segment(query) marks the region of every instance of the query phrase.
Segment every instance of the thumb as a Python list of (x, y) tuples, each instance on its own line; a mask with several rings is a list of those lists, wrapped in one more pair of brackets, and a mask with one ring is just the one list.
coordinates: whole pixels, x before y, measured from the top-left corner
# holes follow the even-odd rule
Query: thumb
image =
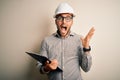
[(47, 60), (48, 65), (49, 63), (51, 62)]
[(45, 64), (49, 64), (49, 63), (48, 59)]
[(82, 36), (81, 35), (80, 39), (83, 43), (84, 41), (84, 37)]
[(84, 46), (84, 37), (82, 36), (81, 35), (80, 39), (82, 43), (82, 46)]

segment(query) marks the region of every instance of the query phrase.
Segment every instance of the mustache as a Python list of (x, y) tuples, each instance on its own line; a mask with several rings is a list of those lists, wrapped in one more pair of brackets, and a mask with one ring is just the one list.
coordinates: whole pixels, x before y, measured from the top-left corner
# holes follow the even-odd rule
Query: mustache
[(68, 27), (64, 24), (60, 26), (64, 27)]

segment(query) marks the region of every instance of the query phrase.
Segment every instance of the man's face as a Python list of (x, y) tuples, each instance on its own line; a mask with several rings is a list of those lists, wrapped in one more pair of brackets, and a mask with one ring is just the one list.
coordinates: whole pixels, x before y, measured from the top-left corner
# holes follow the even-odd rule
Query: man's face
[(73, 23), (73, 16), (71, 14), (65, 13), (63, 14), (57, 15), (56, 18), (55, 22), (57, 26), (57, 28), (61, 36), (62, 37), (66, 37), (66, 35), (68, 35), (70, 31), (70, 29)]

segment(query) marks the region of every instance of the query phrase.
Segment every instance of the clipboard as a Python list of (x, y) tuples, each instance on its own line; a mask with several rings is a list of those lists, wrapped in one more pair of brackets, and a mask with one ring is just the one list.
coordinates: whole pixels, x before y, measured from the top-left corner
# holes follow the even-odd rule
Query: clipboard
[[(26, 53), (36, 60), (40, 62), (43, 66), (45, 65), (46, 61), (49, 61), (50, 64), (51, 62), (47, 57), (39, 55), (39, 54), (28, 52), (24, 52)], [(58, 70), (62, 71), (58, 66), (56, 70)]]

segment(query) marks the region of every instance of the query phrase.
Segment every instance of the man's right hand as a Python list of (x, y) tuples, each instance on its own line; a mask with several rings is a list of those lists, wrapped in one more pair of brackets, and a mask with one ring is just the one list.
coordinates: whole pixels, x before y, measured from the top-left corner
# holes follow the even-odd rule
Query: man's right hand
[(46, 72), (54, 70), (56, 70), (58, 65), (58, 61), (55, 59), (51, 60), (51, 63), (49, 63), (49, 61), (46, 62), (44, 68), (44, 69)]

